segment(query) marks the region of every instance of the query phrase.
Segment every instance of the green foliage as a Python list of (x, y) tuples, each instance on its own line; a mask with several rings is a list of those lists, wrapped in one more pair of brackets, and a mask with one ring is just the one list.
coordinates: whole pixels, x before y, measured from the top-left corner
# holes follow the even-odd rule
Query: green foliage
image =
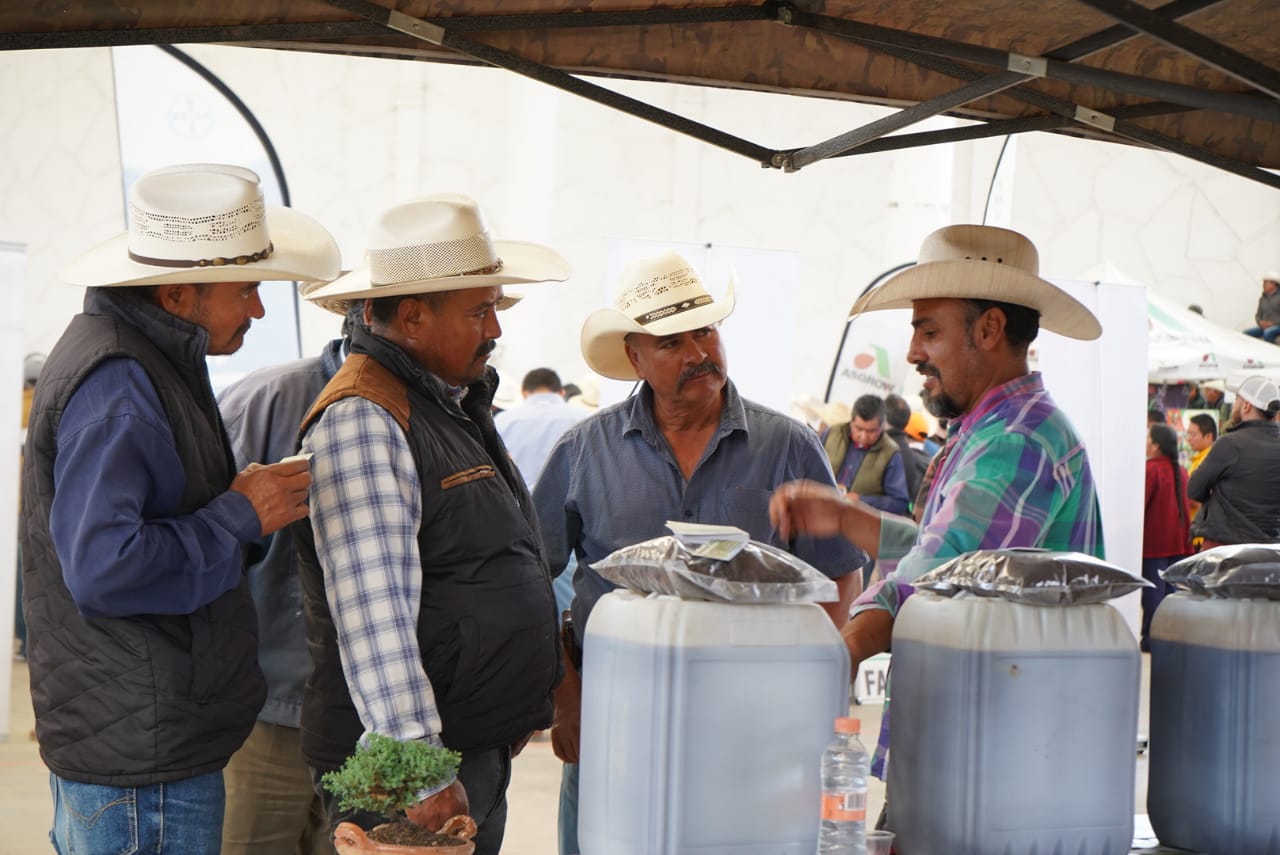
[(402, 742), (379, 734), (370, 734), (365, 743), (348, 758), (340, 769), (325, 774), (321, 779), (325, 788), (340, 800), (342, 809), (368, 810), (390, 816), (417, 803), (419, 791), (435, 789), (455, 778), (462, 759), (458, 752), (419, 741)]

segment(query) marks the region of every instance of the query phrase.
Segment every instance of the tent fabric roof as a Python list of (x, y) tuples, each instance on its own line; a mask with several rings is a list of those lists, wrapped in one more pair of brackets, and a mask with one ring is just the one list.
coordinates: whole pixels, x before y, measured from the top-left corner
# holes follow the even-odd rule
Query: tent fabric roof
[[(798, 3), (680, 0), (669, 5), (638, 0), (218, 0), (86, 0), (57, 4), (8, 4), (0, 13), (0, 49), (153, 43), (226, 42), (257, 46), (499, 65), (674, 128), (778, 169), (795, 170), (829, 157), (1032, 130), (1044, 130), (1162, 148), (1280, 188), (1280, 97), (1280, 17), (1272, 0), (1039, 0), (803, 0)], [(585, 78), (617, 76), (809, 95), (899, 107), (901, 111), (828, 141), (794, 140), (784, 149), (744, 140), (616, 94)], [(939, 113), (978, 121), (975, 126), (948, 131), (910, 132), (913, 123)], [(800, 138), (805, 129), (778, 128), (779, 133)]]

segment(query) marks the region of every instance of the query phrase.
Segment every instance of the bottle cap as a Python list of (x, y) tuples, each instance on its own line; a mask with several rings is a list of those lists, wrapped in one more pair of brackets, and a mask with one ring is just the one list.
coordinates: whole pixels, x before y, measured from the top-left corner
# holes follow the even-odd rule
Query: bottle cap
[(859, 734), (861, 729), (861, 722), (859, 719), (850, 717), (836, 717), (834, 724), (834, 728), (835, 732), (846, 734)]

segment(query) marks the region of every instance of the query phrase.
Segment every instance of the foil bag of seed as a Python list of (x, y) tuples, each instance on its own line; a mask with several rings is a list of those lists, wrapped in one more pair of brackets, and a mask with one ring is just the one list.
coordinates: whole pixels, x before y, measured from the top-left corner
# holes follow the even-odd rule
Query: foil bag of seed
[(1000, 598), (1013, 602), (1043, 606), (1065, 606), (1104, 602), (1145, 587), (1153, 587), (1151, 583), (1124, 569), (1087, 554), (1030, 548), (1009, 548), (973, 551), (957, 557), (924, 574), (911, 583), (915, 587), (948, 596), (963, 592), (979, 596)]
[(667, 535), (621, 548), (590, 566), (603, 577), (618, 586), (646, 593), (669, 594), (684, 598), (737, 603), (801, 603), (834, 601), (837, 597), (836, 583), (801, 559), (771, 545), (753, 540), (747, 542), (730, 558), (723, 560), (696, 555), (676, 537)]

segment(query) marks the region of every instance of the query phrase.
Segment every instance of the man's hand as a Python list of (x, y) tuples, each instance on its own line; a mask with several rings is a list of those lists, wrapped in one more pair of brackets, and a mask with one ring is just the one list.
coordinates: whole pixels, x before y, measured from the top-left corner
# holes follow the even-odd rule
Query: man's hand
[(776, 489), (770, 501), (769, 512), (771, 521), (783, 540), (789, 540), (798, 534), (807, 534), (819, 537), (833, 537), (841, 534), (842, 517), (849, 502), (843, 492), (837, 488), (811, 481), (803, 480), (786, 483)]
[(554, 700), (555, 708), (551, 736), (553, 750), (556, 756), (565, 763), (575, 764), (579, 762), (581, 687), (580, 675), (562, 644), (562, 655), (565, 671), (564, 676), (555, 691)]
[(512, 758), (518, 756), (532, 739), (534, 732), (530, 732), (512, 744), (510, 748)]
[(439, 830), (446, 821), (456, 815), (469, 815), (469, 799), (461, 780), (455, 779), (450, 786), (405, 810), (408, 819), (415, 824), (423, 826), (434, 832)]
[(775, 490), (769, 505), (770, 520), (781, 538), (788, 541), (800, 534), (822, 537), (842, 536), (868, 554), (872, 560), (878, 556), (881, 521), (881, 515), (879, 511), (863, 503), (848, 500), (845, 493), (838, 488), (812, 481), (802, 480), (783, 484)]
[(244, 495), (251, 503), (261, 523), (261, 536), (266, 536), (307, 515), (308, 509), (306, 502), (311, 480), (308, 460), (291, 460), (269, 465), (251, 464), (236, 476), (229, 488)]
[(863, 611), (847, 622), (841, 630), (841, 635), (850, 653), (851, 673), (856, 674), (860, 663), (874, 655), (888, 650), (891, 642), (893, 619), (888, 612), (878, 608)]

